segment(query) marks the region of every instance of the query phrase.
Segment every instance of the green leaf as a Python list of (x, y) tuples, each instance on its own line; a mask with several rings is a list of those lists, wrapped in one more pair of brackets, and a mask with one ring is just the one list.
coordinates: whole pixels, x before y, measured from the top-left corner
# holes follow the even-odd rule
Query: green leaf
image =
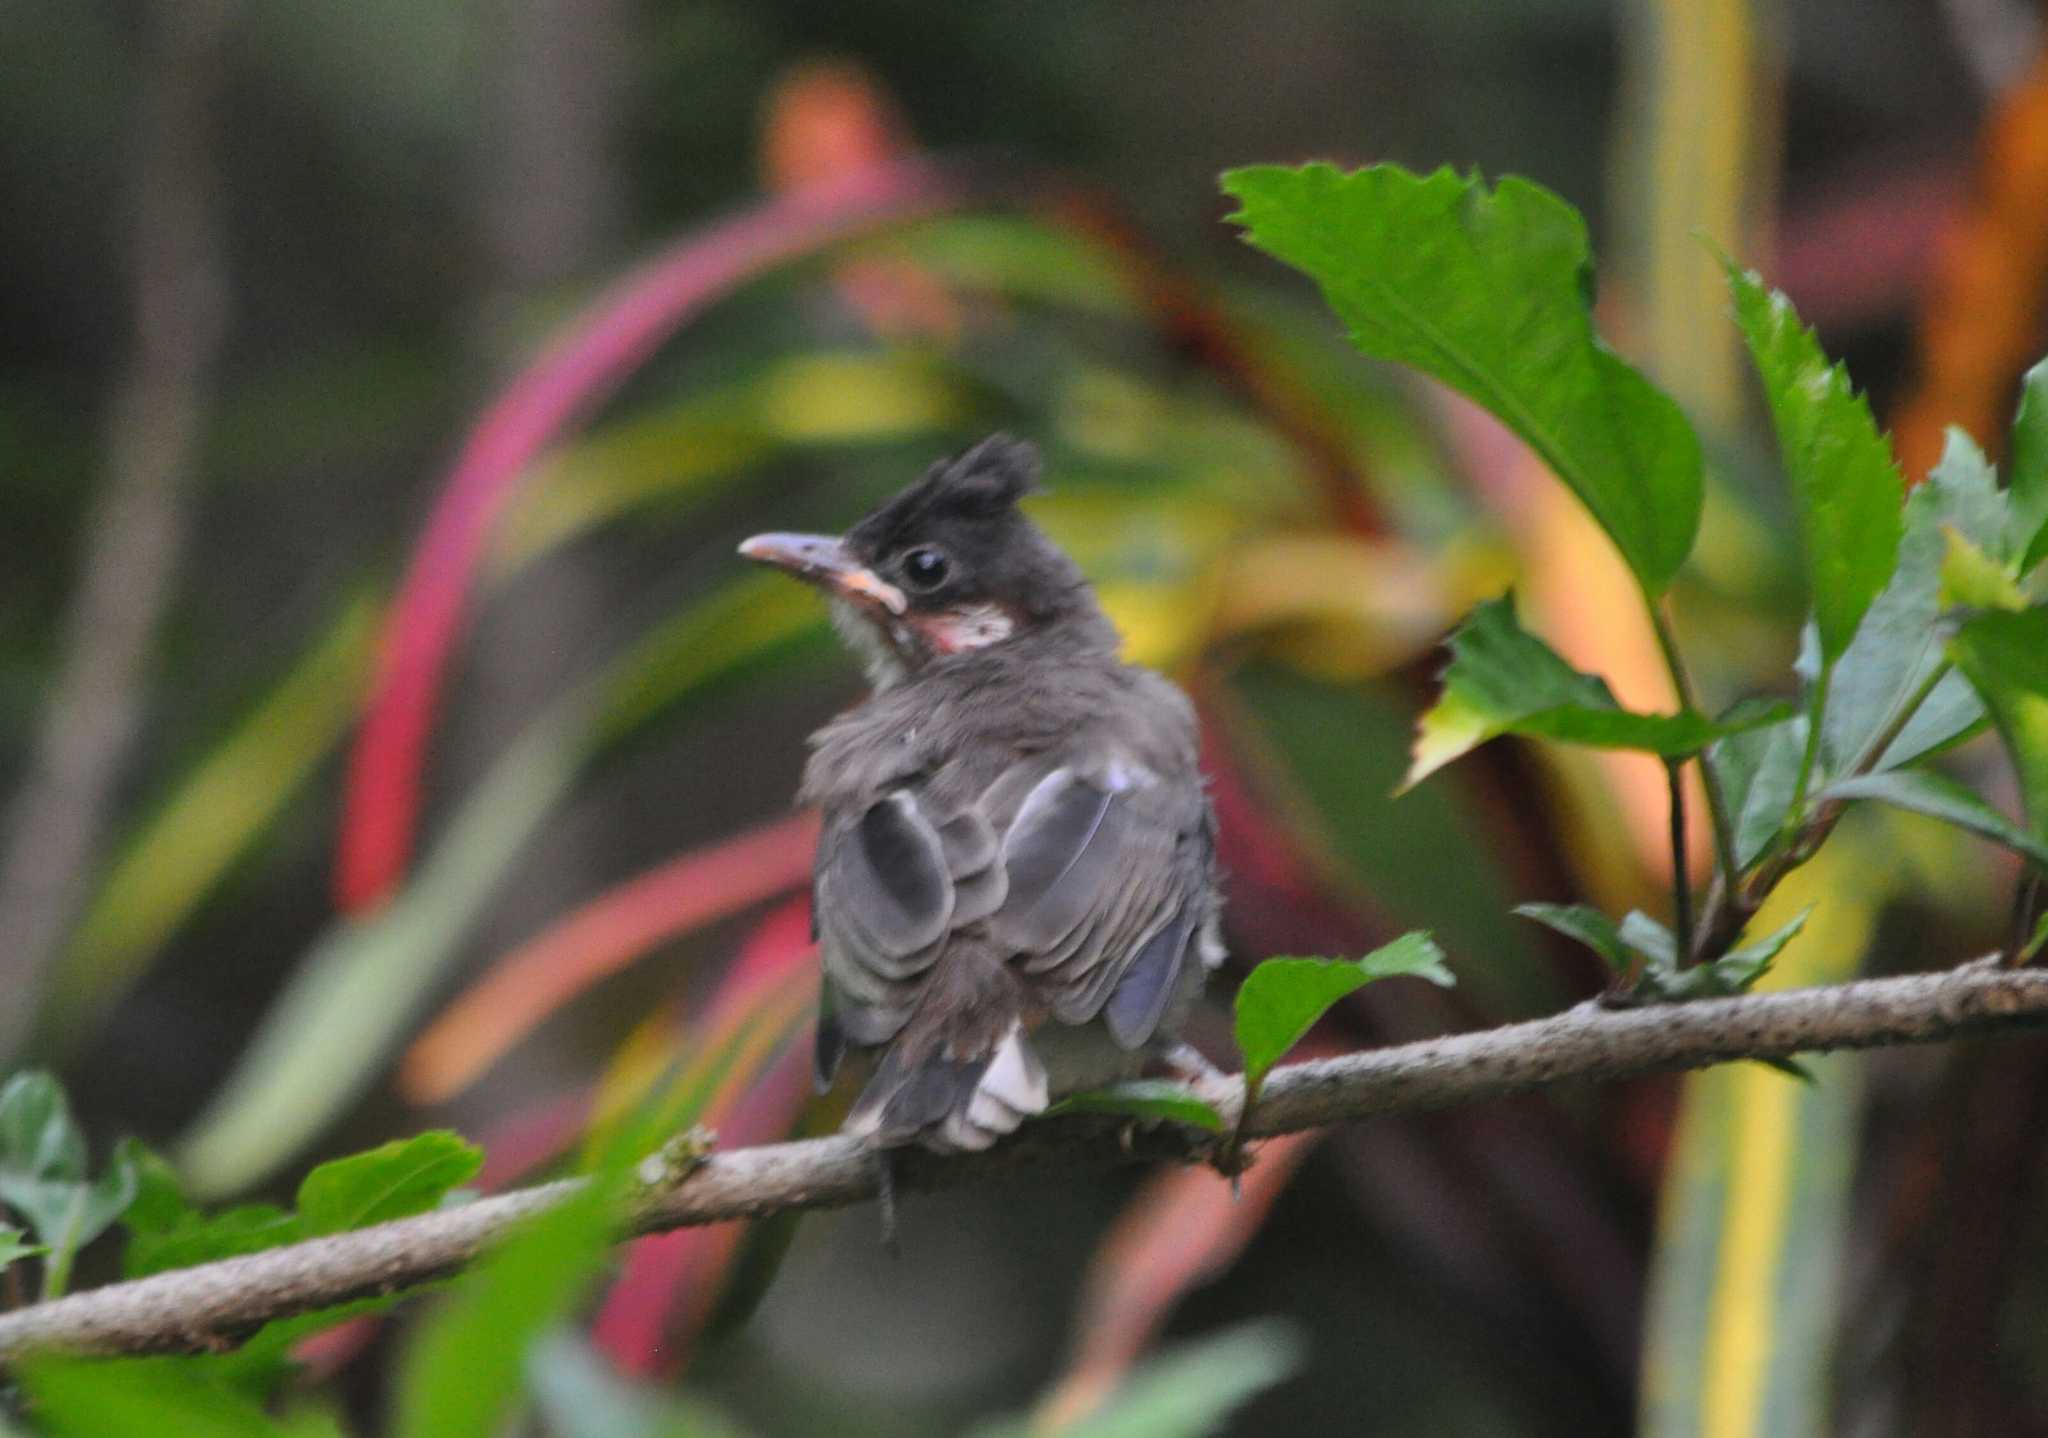
[(1621, 709), (1602, 679), (1576, 671), (1542, 641), (1519, 627), (1509, 595), (1479, 604), (1448, 641), (1452, 657), (1443, 674), (1443, 693), (1420, 721), (1404, 788), (1503, 732), (1537, 736), (1601, 747), (1638, 749), (1673, 757), (1696, 754), (1721, 732), (1710, 720), (1690, 710), (1667, 716), (1635, 713)]
[(98, 1180), (88, 1178), (85, 1139), (72, 1118), (63, 1090), (48, 1073), (30, 1072), (16, 1075), (0, 1091), (0, 1201), (25, 1219), (48, 1250), (44, 1267), (43, 1297), (58, 1297), (67, 1289), (74, 1255), (120, 1218), (136, 1193), (135, 1169), (125, 1152), (117, 1151)]
[(0, 1224), (0, 1271), (19, 1260), (38, 1256), (48, 1251), (46, 1246), (26, 1243), (24, 1231)]
[(2022, 610), (2028, 606), (2027, 597), (2004, 564), (1983, 550), (1954, 528), (1945, 528), (1943, 532), (1946, 543), (1940, 574), (1938, 601), (1942, 607), (1960, 606), (1976, 609)]
[(1746, 992), (1765, 975), (1781, 950), (1800, 931), (1812, 910), (1810, 905), (1779, 929), (1751, 944), (1734, 949), (1720, 959), (1683, 968), (1661, 965), (1645, 973), (1639, 989), (1645, 996), (1676, 1002), (1702, 998), (1731, 996)]
[(1168, 1120), (1220, 1133), (1224, 1127), (1223, 1119), (1214, 1107), (1181, 1085), (1169, 1081), (1139, 1079), (1126, 1081), (1074, 1094), (1055, 1105), (1051, 1113), (1084, 1112), (1122, 1114), (1143, 1118)]
[[(1941, 566), (1948, 546), (1944, 531), (1951, 528), (1987, 553), (2000, 554), (2009, 517), (1992, 468), (1969, 437), (1953, 429), (1940, 463), (1906, 500), (1904, 530), (1895, 575), (1866, 615), (1854, 641), (1834, 667), (1820, 749), (1823, 774), (1846, 775), (1908, 699), (1948, 661), (1939, 587)], [(1956, 742), (1984, 720), (1984, 707), (1968, 681), (1952, 671), (1942, 677), (1874, 767), (1880, 770), (1900, 767)]]
[(341, 1232), (424, 1212), (437, 1206), (450, 1191), (474, 1178), (483, 1164), (483, 1151), (451, 1131), (435, 1130), (320, 1165), (304, 1178), (297, 1193), (298, 1212), (310, 1236)]
[(1893, 576), (1901, 537), (1903, 484), (1889, 445), (1840, 365), (1830, 365), (1815, 336), (1802, 325), (1786, 297), (1765, 287), (1757, 274), (1726, 262), (1738, 323), (1744, 333), (1774, 419), (1781, 454), (1800, 520), (1803, 553), (1824, 662), (1832, 662), (1846, 651), (1866, 611)]
[(1269, 959), (1259, 964), (1240, 986), (1235, 1005), (1235, 1031), (1244, 1066), (1248, 1105), (1268, 1072), (1336, 1002), (1373, 980), (1402, 975), (1421, 977), (1444, 987), (1455, 983), (1441, 952), (1427, 934), (1417, 930), (1355, 961), (1290, 958)]
[(2019, 573), (2026, 574), (2048, 555), (2048, 360), (2044, 360), (2027, 371), (2011, 435), (2009, 496), (2014, 544), (2010, 556), (2020, 559)]
[[(1288, 1326), (1266, 1319), (1172, 1348), (1138, 1367), (1096, 1412), (1058, 1430), (1062, 1438), (1196, 1438), (1221, 1431), (1232, 1413), (1254, 1394), (1282, 1380), (1300, 1364), (1301, 1347)], [(1004, 1420), (971, 1429), (971, 1438), (1026, 1438), (1045, 1430), (1027, 1420)]]
[(1674, 970), (1678, 961), (1677, 938), (1667, 926), (1639, 910), (1631, 910), (1622, 920), (1618, 932), (1622, 941), (1642, 956), (1650, 970)]
[(599, 1273), (614, 1232), (620, 1176), (610, 1173), (596, 1177), (562, 1202), (536, 1216), (455, 1284), (404, 1357), (396, 1402), (396, 1438), (494, 1438), (521, 1404), (522, 1377), (533, 1343), (568, 1314)]
[(2030, 936), (2021, 948), (2017, 957), (2021, 963), (2030, 962), (2048, 945), (2048, 912), (2043, 912), (2037, 919)]
[(137, 1175), (137, 1195), (122, 1219), (129, 1236), (123, 1256), (123, 1276), (132, 1278), (260, 1251), (297, 1241), (306, 1235), (297, 1216), (270, 1204), (246, 1204), (211, 1215), (189, 1204), (171, 1166), (160, 1156), (131, 1140), (124, 1149)]
[(174, 1358), (91, 1360), (44, 1357), (23, 1363), (21, 1377), (42, 1427), (56, 1438), (150, 1438), (174, 1434), (181, 1438), (339, 1438), (342, 1430), (331, 1414), (304, 1408), (282, 1420), (272, 1419), (255, 1399), (214, 1378), (201, 1364)]
[(1599, 910), (1583, 904), (1566, 905), (1534, 902), (1517, 905), (1513, 912), (1542, 924), (1591, 948), (1617, 973), (1626, 974), (1635, 967), (1635, 961), (1614, 920)]
[(1793, 798), (1811, 721), (1803, 713), (1772, 725), (1726, 736), (1709, 750), (1731, 814), (1736, 864), (1745, 871), (1758, 859), (1783, 826)]
[(1937, 819), (2007, 846), (2041, 866), (2048, 867), (2048, 841), (2010, 820), (1969, 789), (1940, 774), (1928, 770), (1912, 769), (1854, 777), (1836, 782), (1822, 792), (1821, 798), (1875, 800)]
[(1690, 552), (1703, 500), (1699, 443), (1677, 405), (1602, 344), (1591, 324), (1590, 250), (1583, 220), (1568, 204), (1540, 186), (1510, 177), (1493, 189), (1445, 169), (1423, 178), (1390, 164), (1347, 173), (1323, 163), (1298, 168), (1256, 167), (1226, 172), (1222, 186), (1243, 205), (1234, 216), (1252, 244), (1311, 275), (1365, 354), (1414, 366), (1476, 400), (1522, 437), (1576, 494), (1614, 541), (1648, 595), (1661, 594)]
[(1949, 649), (1989, 708), (2017, 770), (2030, 827), (2037, 836), (2048, 837), (2048, 606), (2018, 613), (1996, 612), (1981, 614), (1964, 624)]

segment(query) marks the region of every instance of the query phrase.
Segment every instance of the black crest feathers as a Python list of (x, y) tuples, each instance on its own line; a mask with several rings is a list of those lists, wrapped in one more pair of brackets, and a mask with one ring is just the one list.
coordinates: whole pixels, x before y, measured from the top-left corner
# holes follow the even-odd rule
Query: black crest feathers
[(992, 513), (1014, 505), (1022, 496), (1039, 491), (1042, 466), (1039, 452), (1033, 443), (995, 432), (955, 457), (935, 464), (925, 479), (938, 503), (957, 512)]
[(1035, 444), (996, 432), (955, 456), (935, 462), (919, 480), (857, 525), (848, 536), (857, 551), (872, 557), (890, 551), (907, 535), (916, 534), (942, 519), (995, 519), (1012, 510), (1020, 498), (1038, 490), (1042, 464)]

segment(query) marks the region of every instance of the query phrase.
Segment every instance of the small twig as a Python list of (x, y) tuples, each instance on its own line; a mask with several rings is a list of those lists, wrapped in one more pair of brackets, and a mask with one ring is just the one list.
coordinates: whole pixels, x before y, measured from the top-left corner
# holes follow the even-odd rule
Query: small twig
[[(1704, 749), (1697, 757), (1710, 819), (1717, 865), (1732, 885), (1738, 874), (1735, 859), (1734, 828), (1718, 773)], [(1697, 711), (1697, 700), (1673, 633), (1661, 607), (1652, 601), (1648, 608), (1654, 634), (1681, 707), (1689, 711)]]
[[(1783, 1058), (1806, 1052), (1944, 1040), (2048, 1023), (2048, 969), (2005, 969), (1995, 959), (1941, 972), (1739, 997), (1616, 1009), (1589, 1002), (1552, 1018), (1278, 1068), (1270, 1076), (1245, 1128), (1256, 1138), (1390, 1112), (1424, 1110), (1489, 1099), (1567, 1080), (1607, 1080), (1741, 1059)], [(114, 1285), (0, 1316), (0, 1361), (42, 1348), (101, 1354), (196, 1351), (240, 1340), (269, 1320), (412, 1286), (457, 1271), (514, 1226), (574, 1191), (572, 1179), (401, 1221)], [(712, 1154), (673, 1181), (643, 1190), (623, 1226), (635, 1234), (803, 1209), (842, 1206), (876, 1196), (877, 1175), (870, 1151), (857, 1139), (837, 1136)], [(1023, 1165), (1113, 1163), (1126, 1160), (1118, 1119), (1075, 1115), (1038, 1122), (988, 1153), (947, 1158), (910, 1150), (896, 1157), (898, 1187), (907, 1192), (987, 1178)], [(1208, 1161), (1215, 1136), (1168, 1125), (1136, 1133), (1129, 1157), (1178, 1162)], [(1205, 1091), (1230, 1123), (1241, 1106), (1241, 1089), (1218, 1083)]]
[(1693, 905), (1681, 760), (1668, 758), (1664, 762), (1668, 782), (1670, 839), (1673, 870), (1674, 910), (1678, 956), (1682, 962), (1693, 955), (1695, 939)]

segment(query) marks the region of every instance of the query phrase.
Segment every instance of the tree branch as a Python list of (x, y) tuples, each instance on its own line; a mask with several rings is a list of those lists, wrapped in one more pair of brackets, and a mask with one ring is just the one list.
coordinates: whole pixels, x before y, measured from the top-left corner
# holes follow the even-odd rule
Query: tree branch
[[(1736, 1060), (1972, 1037), (2048, 1023), (2048, 969), (2009, 969), (1993, 959), (1935, 973), (1676, 1005), (1612, 1008), (1590, 1001), (1553, 1018), (1283, 1067), (1272, 1073), (1246, 1131), (1263, 1137), (1389, 1112), (1441, 1108), (1573, 1079), (1612, 1079)], [(569, 1179), (397, 1222), (93, 1290), (0, 1316), (0, 1362), (39, 1348), (101, 1354), (195, 1351), (229, 1346), (269, 1320), (369, 1295), (389, 1293), (456, 1272), (509, 1229), (573, 1190)], [(625, 1221), (628, 1235), (859, 1201), (875, 1194), (875, 1166), (859, 1141), (832, 1137), (717, 1153), (682, 1177), (648, 1184)], [(1021, 1164), (1203, 1160), (1211, 1153), (1209, 1137), (1172, 1127), (1128, 1133), (1119, 1121), (1077, 1116), (1040, 1121), (990, 1153), (948, 1158), (912, 1151), (901, 1156), (897, 1181), (905, 1189), (950, 1186)], [(1205, 1095), (1232, 1121), (1243, 1091), (1235, 1080), (1219, 1080)]]

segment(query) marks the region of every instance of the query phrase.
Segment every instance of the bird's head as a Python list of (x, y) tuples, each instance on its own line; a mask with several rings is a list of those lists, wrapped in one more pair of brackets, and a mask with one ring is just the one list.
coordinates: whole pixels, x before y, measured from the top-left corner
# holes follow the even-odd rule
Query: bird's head
[(1018, 499), (1037, 488), (1040, 463), (1034, 446), (998, 433), (931, 467), (925, 475), (840, 536), (774, 533), (753, 536), (738, 548), (743, 557), (782, 569), (821, 588), (831, 600), (835, 625), (860, 655), (875, 686), (884, 687), (947, 657), (1008, 643), (1027, 635), (1068, 632), (1078, 644), (1115, 646), (1115, 637), (1078, 568), (1017, 508)]

